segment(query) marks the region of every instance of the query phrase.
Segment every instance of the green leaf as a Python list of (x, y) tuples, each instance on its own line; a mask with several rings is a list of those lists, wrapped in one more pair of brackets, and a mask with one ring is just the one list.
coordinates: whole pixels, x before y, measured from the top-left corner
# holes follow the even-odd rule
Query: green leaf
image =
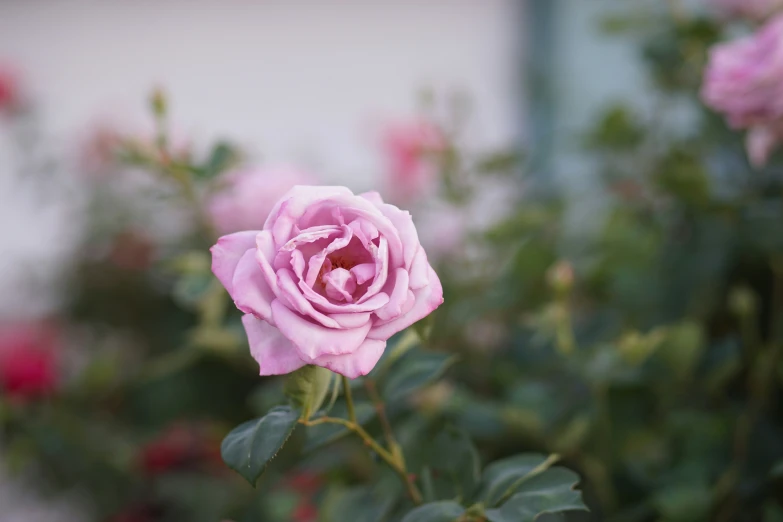
[(215, 278), (209, 273), (196, 273), (185, 275), (178, 280), (175, 285), (173, 291), (173, 296), (177, 303), (187, 309), (193, 309), (204, 299), (211, 287)]
[(489, 506), (495, 506), (516, 492), (521, 484), (546, 470), (557, 460), (557, 456), (547, 456), (540, 454), (522, 454), (494, 462), (485, 469), (480, 490), (479, 498)]
[(290, 436), (294, 429), (299, 418), (299, 412), (287, 406), (274, 408), (262, 418), (244, 423), (233, 430), (225, 437), (221, 445), (221, 455), (226, 464), (245, 478), (253, 486), (256, 481)]
[(465, 512), (465, 508), (453, 501), (441, 501), (422, 505), (416, 508), (405, 516), (401, 522), (451, 522), (458, 518)]
[(382, 394), (388, 402), (393, 402), (399, 400), (414, 391), (434, 381), (445, 373), (449, 366), (456, 361), (456, 356), (447, 354), (415, 350), (411, 350), (399, 359), (390, 370), (388, 379), (382, 384)]
[(327, 502), (322, 514), (322, 518), (329, 522), (360, 521), (374, 522), (384, 520), (392, 509), (398, 498), (398, 494), (388, 491), (381, 491), (377, 488), (363, 487), (355, 487), (340, 492), (331, 502)]
[(773, 477), (783, 477), (783, 460), (779, 461), (777, 461), (772, 467), (770, 471), (770, 476)]
[(210, 178), (214, 177), (233, 166), (239, 159), (239, 154), (237, 150), (229, 144), (225, 142), (219, 142), (214, 146), (208, 159), (198, 170), (199, 177)]
[(284, 388), (284, 392), (291, 400), (295, 408), (302, 411), (302, 418), (306, 420), (315, 412), (320, 409), (325, 399), (331, 383), (335, 375), (330, 370), (314, 365), (306, 365), (288, 376)]
[[(303, 450), (310, 451), (327, 444), (333, 442), (349, 433), (348, 429), (341, 425), (325, 423), (312, 426), (308, 426), (306, 432), (306, 440)], [(365, 424), (373, 418), (376, 412), (375, 408), (369, 403), (363, 402), (355, 403), (355, 411), (358, 423), (361, 425)], [(347, 418), (347, 408), (345, 402), (339, 400), (334, 406), (330, 414), (331, 417)]]
[(579, 476), (575, 473), (564, 468), (555, 467), (547, 470), (525, 481), (516, 489), (516, 493), (499, 508), (486, 510), (486, 517), (491, 522), (533, 522), (542, 515), (549, 513), (556, 513), (572, 510), (583, 510), (587, 509), (581, 498), (581, 492), (572, 488), (579, 482)]
[(436, 437), (433, 443), (433, 452), (431, 458), (431, 467), (436, 470), (438, 475), (444, 477), (454, 484), (456, 491), (456, 496), (463, 500), (468, 498), (473, 492), (480, 480), (480, 461), (478, 453), (469, 436), (463, 430), (448, 427)]

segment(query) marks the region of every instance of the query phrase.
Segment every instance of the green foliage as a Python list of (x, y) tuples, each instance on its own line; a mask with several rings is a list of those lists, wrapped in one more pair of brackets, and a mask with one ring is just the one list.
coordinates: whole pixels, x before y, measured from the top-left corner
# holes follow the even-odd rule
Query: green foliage
[(397, 402), (413, 392), (441, 377), (456, 360), (455, 356), (444, 353), (433, 353), (414, 349), (407, 352), (394, 362), (388, 371), (389, 374), (381, 389), (382, 397), (391, 402)]
[(276, 407), (263, 417), (242, 424), (233, 430), (226, 436), (221, 445), (222, 458), (227, 465), (245, 478), (253, 486), (269, 464), (291, 435), (299, 417), (299, 412), (288, 407)]
[(514, 493), (500, 508), (486, 510), (486, 517), (491, 522), (532, 522), (536, 520), (543, 514), (586, 509), (579, 492), (573, 488), (580, 479), (576, 474), (563, 468), (551, 468), (537, 475), (529, 476), (513, 489)]
[(465, 512), (465, 508), (454, 502), (450, 501), (440, 501), (423, 505), (415, 509), (406, 515), (401, 522), (453, 522)]

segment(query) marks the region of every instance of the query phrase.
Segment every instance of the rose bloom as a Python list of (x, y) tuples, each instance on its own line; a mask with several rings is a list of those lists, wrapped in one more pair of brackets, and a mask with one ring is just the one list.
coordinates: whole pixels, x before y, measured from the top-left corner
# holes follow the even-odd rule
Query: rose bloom
[(51, 394), (56, 388), (58, 377), (57, 351), (59, 347), (56, 332), (50, 325), (34, 323), (3, 326), (0, 330), (0, 389), (9, 397), (19, 400), (27, 400), (39, 398)]
[(710, 0), (719, 12), (728, 17), (741, 17), (758, 20), (764, 19), (783, 7), (783, 0)]
[(783, 136), (783, 14), (769, 22), (753, 35), (728, 43), (716, 45), (711, 51), (704, 78), (702, 97), (705, 103), (715, 110), (724, 113), (733, 128), (748, 129), (747, 146), (751, 162), (758, 167), (765, 164), (771, 152)]
[(159, 475), (170, 471), (193, 467), (222, 469), (222, 462), (219, 449), (220, 441), (202, 426), (193, 423), (185, 424), (180, 423), (169, 426), (160, 435), (143, 446), (140, 451), (138, 457), (140, 467), (147, 475)]
[(426, 316), (443, 302), (442, 287), (421, 246), (410, 214), (384, 202), (376, 192), (356, 195), (344, 187), (296, 186), (277, 202), (261, 230), (245, 231), (222, 237), (212, 249), (213, 271), (226, 288), (239, 309), (246, 314), (243, 319), (252, 354), (259, 364), (261, 375), (286, 374), (308, 364), (319, 365), (352, 379), (369, 373), (382, 355), (388, 338)]
[(16, 108), (20, 101), (19, 85), (18, 84), (17, 75), (9, 69), (0, 68), (0, 112), (5, 111), (10, 111)]
[(260, 228), (279, 198), (296, 185), (305, 185), (315, 182), (315, 177), (292, 167), (282, 166), (269, 168), (252, 168), (226, 173), (223, 177), (224, 187), (212, 197), (208, 204), (209, 212), (218, 231), (222, 234)]
[(443, 151), (446, 145), (446, 140), (441, 130), (434, 124), (426, 120), (416, 120), (411, 122), (390, 125), (384, 130), (381, 141), (381, 146), (386, 164), (386, 191), (395, 202), (409, 202), (427, 195), (436, 189), (438, 171), (437, 166), (433, 160), (432, 155)]

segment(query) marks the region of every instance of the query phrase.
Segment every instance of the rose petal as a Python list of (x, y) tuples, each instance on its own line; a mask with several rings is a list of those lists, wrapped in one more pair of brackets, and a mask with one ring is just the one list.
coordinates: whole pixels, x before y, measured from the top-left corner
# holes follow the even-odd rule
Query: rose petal
[(269, 287), (257, 260), (255, 250), (248, 250), (240, 260), (235, 271), (232, 285), (233, 291), (229, 293), (238, 309), (247, 314), (251, 313), (267, 321), (271, 321), (271, 303), (275, 298), (275, 294)]
[(322, 279), (325, 284), (325, 290), (328, 297), (336, 301), (340, 301), (353, 302), (353, 293), (356, 289), (356, 281), (351, 272), (343, 268), (338, 268), (332, 270), (325, 274)]
[(372, 312), (384, 305), (388, 302), (389, 298), (387, 294), (380, 292), (365, 301), (357, 303), (335, 303), (331, 302), (325, 297), (316, 292), (301, 280), (298, 285), (304, 296), (318, 309), (327, 314), (338, 313)]
[(370, 191), (358, 195), (376, 205), (379, 206), (385, 204), (379, 192), (375, 191)]
[(345, 187), (335, 186), (295, 186), (285, 194), (272, 210), (264, 225), (264, 230), (270, 230), (277, 245), (282, 245), (291, 237), (291, 233), (296, 222), (307, 210), (320, 201), (336, 196), (353, 197), (351, 191)]
[(362, 326), (370, 320), (371, 312), (357, 312), (353, 313), (338, 313), (330, 314), (327, 316), (337, 322), (341, 328), (357, 328)]
[(375, 311), (375, 315), (383, 321), (387, 321), (402, 314), (402, 308), (406, 301), (408, 296), (409, 286), (409, 279), (407, 271), (403, 268), (397, 268), (390, 277), (388, 286), (392, 286), (391, 290), (385, 289), (387, 294), (390, 296), (390, 301), (383, 307)]
[(307, 364), (299, 358), (296, 350), (291, 342), (283, 336), (278, 329), (250, 314), (243, 316), (242, 320), (248, 339), (252, 356), (259, 364), (261, 376), (288, 374)]
[(381, 237), (377, 247), (371, 243), (370, 246), (371, 255), (375, 260), (375, 277), (373, 281), (367, 289), (362, 297), (357, 302), (361, 304), (370, 299), (375, 295), (379, 293), (386, 283), (388, 275), (389, 266), (388, 249), (388, 243), (384, 237)]
[(376, 273), (376, 265), (373, 263), (364, 263), (354, 266), (350, 271), (356, 280), (356, 283), (360, 285), (364, 283), (374, 277)]
[(289, 309), (280, 299), (275, 299), (271, 305), (274, 322), (286, 338), (292, 341), (302, 359), (312, 361), (316, 358), (325, 354), (333, 355), (351, 353), (359, 347), (366, 337), (371, 327), (371, 321), (358, 328), (352, 329), (331, 329), (308, 320)]
[(413, 259), (409, 273), (410, 280), (409, 285), (411, 289), (415, 290), (426, 286), (429, 282), (429, 277), (430, 265), (429, 265), (426, 253), (420, 245)]
[(315, 283), (320, 273), (324, 261), (328, 255), (347, 246), (350, 242), (353, 236), (353, 232), (350, 227), (343, 225), (342, 228), (343, 235), (331, 242), (327, 247), (317, 254), (312, 256), (309, 261), (307, 275), (305, 281), (311, 288)]
[(386, 346), (386, 342), (377, 340), (367, 339), (358, 347), (354, 353), (342, 355), (323, 355), (314, 360), (313, 363), (345, 376), (352, 379), (368, 374), (375, 366), (382, 355)]
[(275, 249), (271, 235), (268, 231), (260, 231), (256, 237), (256, 259), (267, 282), (271, 290), (278, 296), (279, 293), (277, 277), (271, 263), (275, 256)]
[(227, 235), (219, 238), (217, 242), (210, 250), (212, 254), (212, 270), (215, 275), (231, 295), (234, 274), (237, 266), (244, 253), (255, 248), (257, 231), (246, 231)]
[(326, 327), (331, 328), (340, 328), (339, 324), (335, 321), (322, 313), (314, 309), (312, 305), (302, 294), (293, 278), (294, 274), (289, 270), (285, 269), (281, 269), (277, 273), (280, 292), (280, 297), (284, 299), (289, 307), (297, 311), (301, 314), (312, 318), (316, 320)]
[(398, 207), (390, 204), (384, 204), (378, 207), (384, 215), (390, 220), (397, 231), (402, 244), (404, 265), (409, 271), (415, 255), (420, 247), (420, 240), (411, 216), (409, 212), (400, 210)]
[(416, 299), (414, 306), (405, 314), (396, 319), (382, 325), (374, 326), (367, 336), (371, 339), (386, 340), (394, 334), (406, 328), (417, 321), (427, 316), (443, 302), (442, 286), (436, 273), (430, 267), (429, 278), (430, 281), (429, 285), (413, 292)]

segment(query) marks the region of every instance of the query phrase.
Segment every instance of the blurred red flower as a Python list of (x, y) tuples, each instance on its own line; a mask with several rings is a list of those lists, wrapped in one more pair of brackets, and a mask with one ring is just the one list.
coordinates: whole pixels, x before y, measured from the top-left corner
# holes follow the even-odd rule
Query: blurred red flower
[(220, 456), (220, 441), (203, 426), (192, 424), (176, 423), (165, 430), (156, 438), (142, 447), (139, 453), (139, 465), (144, 472), (149, 475), (157, 475), (176, 470), (195, 467), (199, 468), (222, 469), (222, 460)]
[(59, 342), (57, 330), (49, 324), (43, 322), (9, 325), (0, 327), (0, 388), (6, 395), (19, 400), (27, 400), (49, 395), (56, 389), (59, 375), (58, 360)]
[(20, 101), (20, 96), (18, 78), (16, 74), (10, 69), (0, 67), (0, 111), (9, 111), (15, 108)]

